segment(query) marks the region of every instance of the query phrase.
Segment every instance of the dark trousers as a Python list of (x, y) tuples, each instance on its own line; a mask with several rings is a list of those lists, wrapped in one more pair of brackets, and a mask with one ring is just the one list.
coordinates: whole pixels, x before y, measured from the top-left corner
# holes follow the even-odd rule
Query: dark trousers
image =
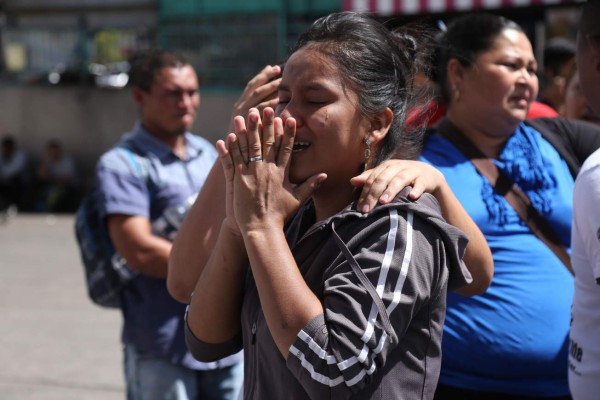
[(485, 392), (456, 388), (440, 384), (437, 387), (434, 400), (572, 400), (571, 396), (543, 397), (519, 396), (497, 393)]

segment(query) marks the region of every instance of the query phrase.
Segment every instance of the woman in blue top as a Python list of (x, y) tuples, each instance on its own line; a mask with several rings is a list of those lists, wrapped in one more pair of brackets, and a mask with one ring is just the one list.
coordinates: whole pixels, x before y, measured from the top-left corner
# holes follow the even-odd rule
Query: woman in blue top
[[(443, 362), (436, 399), (568, 399), (567, 360), (570, 308), (573, 291), (573, 277), (556, 255), (532, 232), (502, 195), (495, 192), (490, 184), (458, 148), (441, 134), (439, 124), (427, 140), (421, 158), (439, 169), (460, 201), (485, 235), (494, 258), (494, 279), (485, 294), (465, 298), (449, 292), (443, 343)], [(518, 24), (499, 16), (484, 14), (471, 14), (454, 20), (447, 28), (445, 43), (441, 46), (439, 80), (449, 106), (443, 125), (460, 132), (527, 194), (535, 208), (550, 224), (564, 246), (569, 248), (573, 184), (573, 176), (563, 155), (537, 130), (524, 123), (530, 105), (538, 93), (537, 65), (530, 42)], [(545, 121), (549, 129), (565, 126), (594, 135), (592, 126)], [(589, 143), (587, 151), (598, 145)]]

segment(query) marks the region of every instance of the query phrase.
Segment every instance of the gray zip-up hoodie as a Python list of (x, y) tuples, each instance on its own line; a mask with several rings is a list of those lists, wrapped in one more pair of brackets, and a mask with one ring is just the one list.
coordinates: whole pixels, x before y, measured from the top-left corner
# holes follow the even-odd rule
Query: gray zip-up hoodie
[(192, 354), (205, 362), (239, 351), (243, 343), (245, 364), (244, 399), (432, 399), (438, 379), (441, 360), (441, 339), (446, 306), (446, 288), (455, 289), (472, 280), (461, 259), (468, 239), (462, 232), (446, 223), (441, 217), (438, 204), (433, 196), (425, 194), (417, 202), (409, 201), (402, 192), (391, 204), (378, 206), (368, 214), (361, 214), (350, 206), (327, 220), (314, 223), (314, 212), (311, 202), (303, 207), (286, 229), (286, 237), (306, 283), (321, 300), (325, 310), (300, 331), (285, 360), (275, 345), (262, 311), (256, 286), (250, 273), (247, 283), (241, 317), (242, 333), (228, 343), (210, 344), (199, 341), (187, 328), (186, 339)]

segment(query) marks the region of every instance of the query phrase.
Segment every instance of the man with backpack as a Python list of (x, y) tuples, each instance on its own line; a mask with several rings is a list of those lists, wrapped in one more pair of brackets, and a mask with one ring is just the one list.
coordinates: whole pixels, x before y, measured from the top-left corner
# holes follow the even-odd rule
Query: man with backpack
[(123, 261), (133, 277), (119, 293), (118, 301), (124, 317), (122, 340), (124, 347), (124, 368), (128, 399), (236, 399), (242, 384), (243, 370), (240, 354), (210, 363), (199, 363), (189, 354), (184, 342), (184, 316), (185, 306), (172, 298), (166, 288), (167, 265), (173, 239), (180, 223), (203, 184), (210, 169), (217, 157), (216, 149), (204, 139), (189, 132), (195, 119), (200, 100), (198, 80), (193, 67), (180, 55), (165, 51), (152, 51), (133, 60), (130, 76), (134, 100), (139, 110), (139, 120), (131, 131), (120, 142), (101, 157), (96, 168), (96, 204), (106, 223), (109, 236), (119, 259)]

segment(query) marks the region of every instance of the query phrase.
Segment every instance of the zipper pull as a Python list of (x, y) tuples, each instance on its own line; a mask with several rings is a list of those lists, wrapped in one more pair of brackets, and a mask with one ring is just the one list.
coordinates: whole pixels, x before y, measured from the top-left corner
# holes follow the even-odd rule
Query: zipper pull
[(256, 322), (254, 322), (251, 329), (252, 335), (251, 344), (255, 344), (256, 339), (256, 335), (257, 327)]

